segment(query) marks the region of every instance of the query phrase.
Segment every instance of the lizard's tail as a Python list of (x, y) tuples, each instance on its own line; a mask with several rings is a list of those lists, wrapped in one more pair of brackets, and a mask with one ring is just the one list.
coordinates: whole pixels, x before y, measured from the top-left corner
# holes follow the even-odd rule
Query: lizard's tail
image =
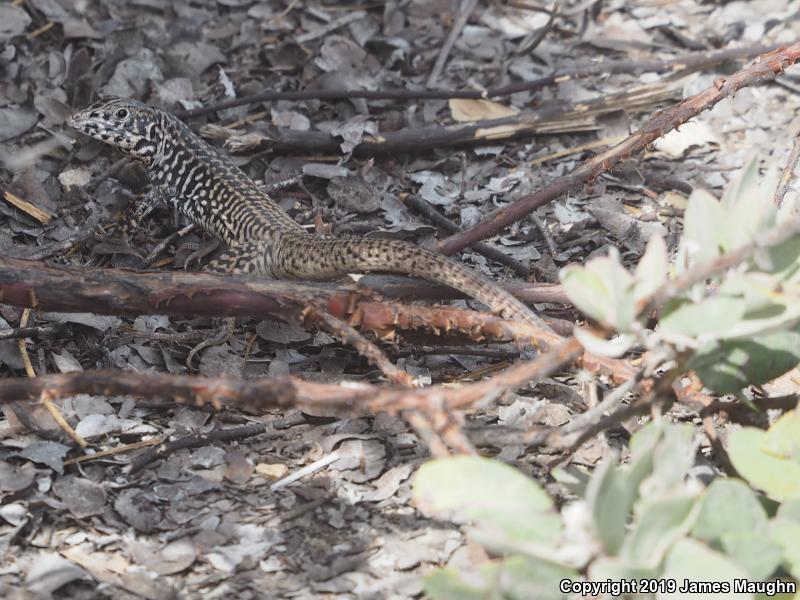
[(349, 273), (362, 273), (379, 271), (400, 273), (423, 278), (450, 286), (487, 305), (493, 312), (507, 318), (514, 318), (528, 323), (537, 328), (550, 329), (531, 309), (493, 282), (481, 276), (461, 263), (433, 251), (397, 240), (355, 238), (326, 240), (310, 236), (285, 236), (269, 251), (265, 262), (270, 264), (258, 270), (269, 272), (277, 278), (324, 279), (339, 276)]

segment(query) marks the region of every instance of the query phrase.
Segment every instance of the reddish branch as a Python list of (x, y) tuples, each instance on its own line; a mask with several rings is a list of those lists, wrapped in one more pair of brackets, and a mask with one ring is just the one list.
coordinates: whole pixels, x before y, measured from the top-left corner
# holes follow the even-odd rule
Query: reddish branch
[(128, 395), (153, 399), (162, 399), (199, 406), (211, 405), (217, 408), (232, 406), (258, 412), (271, 408), (304, 407), (325, 410), (328, 415), (333, 410), (346, 414), (381, 411), (429, 410), (432, 406), (438, 410), (463, 408), (551, 375), (563, 366), (580, 355), (582, 348), (572, 337), (532, 360), (520, 363), (486, 380), (454, 388), (440, 384), (423, 389), (388, 389), (366, 384), (349, 383), (345, 386), (308, 382), (289, 376), (251, 381), (224, 377), (218, 378), (109, 370), (74, 372), (27, 379), (15, 378), (0, 380), (0, 404), (38, 400), (44, 396), (54, 398), (83, 393), (97, 395)]
[(713, 85), (673, 107), (656, 113), (639, 130), (624, 141), (605, 152), (585, 161), (569, 174), (552, 182), (543, 188), (516, 201), (470, 229), (442, 240), (438, 247), (441, 252), (449, 255), (498, 233), (511, 224), (524, 218), (533, 211), (568, 192), (577, 190), (603, 172), (608, 171), (633, 153), (642, 151), (646, 146), (700, 113), (711, 108), (723, 99), (733, 95), (741, 88), (772, 80), (797, 61), (800, 56), (800, 42), (787, 48), (762, 56), (752, 65), (739, 71), (728, 77), (718, 79)]
[(78, 394), (107, 395), (128, 395), (201, 406), (210, 405), (218, 409), (224, 406), (234, 406), (259, 413), (267, 408), (314, 407), (327, 410), (338, 409), (349, 412), (359, 403), (374, 395), (372, 387), (355, 385), (346, 387), (331, 384), (311, 383), (287, 376), (249, 381), (236, 378), (208, 378), (203, 376), (175, 375), (159, 373), (141, 373), (113, 370), (99, 370), (40, 376), (35, 378), (12, 378), (0, 380), (0, 404), (28, 400), (39, 400), (43, 395), (54, 398)]
[(71, 267), (52, 267), (41, 263), (0, 256), (0, 302), (48, 311), (83, 312), (111, 315), (133, 315), (150, 314), (267, 317), (296, 322), (310, 305), (319, 307), (329, 314), (352, 325), (385, 336), (402, 329), (427, 329), (439, 333), (461, 333), (476, 341), (488, 339), (538, 343), (548, 345), (561, 339), (557, 334), (483, 313), (447, 307), (413, 306), (377, 300), (373, 292), (353, 286), (262, 280), (239, 276), (177, 272), (139, 272), (120, 269), (83, 269)]
[[(55, 268), (36, 262), (0, 257), (0, 302), (51, 311), (88, 312), (99, 314), (152, 314), (271, 317), (289, 321), (298, 319), (311, 304), (353, 327), (374, 332), (384, 338), (393, 336), (398, 329), (426, 329), (438, 334), (458, 332), (476, 341), (491, 340), (511, 340), (521, 343), (532, 343), (543, 348), (558, 347), (565, 339), (555, 333), (485, 314), (453, 308), (416, 306), (376, 301), (368, 292), (354, 288), (305, 284), (296, 282), (252, 280), (246, 278), (205, 273), (155, 272), (142, 273), (118, 269), (88, 270), (67, 267)], [(631, 377), (632, 369), (626, 362), (586, 354), (585, 364), (611, 374), (616, 381), (623, 381)]]

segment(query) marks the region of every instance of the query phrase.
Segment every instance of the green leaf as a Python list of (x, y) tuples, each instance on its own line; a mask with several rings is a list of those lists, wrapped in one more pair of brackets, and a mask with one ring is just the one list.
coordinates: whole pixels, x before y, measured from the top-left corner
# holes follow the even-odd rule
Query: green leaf
[(724, 296), (739, 297), (745, 301), (745, 311), (742, 319), (723, 335), (717, 336), (725, 339), (748, 338), (773, 331), (778, 328), (789, 329), (800, 317), (800, 307), (796, 293), (792, 294), (791, 290), (776, 277), (764, 272), (751, 272), (730, 273), (721, 283), (718, 294)]
[(541, 560), (523, 556), (512, 556), (507, 559), (501, 569), (499, 580), (501, 584), (502, 597), (517, 600), (527, 600), (533, 598), (547, 600), (558, 600), (567, 597), (559, 591), (559, 583), (565, 579), (578, 580), (579, 576), (575, 570)]
[(778, 508), (776, 516), (781, 519), (790, 520), (800, 523), (800, 498), (792, 499), (783, 502)]
[(636, 563), (655, 566), (660, 563), (663, 555), (674, 542), (685, 535), (692, 525), (696, 514), (694, 509), (698, 494), (682, 490), (676, 493), (653, 500), (639, 502), (636, 507), (636, 520), (632, 531), (626, 538), (620, 553), (622, 558)]
[(684, 231), (679, 252), (680, 259), (677, 265), (682, 268), (696, 264), (709, 262), (719, 256), (722, 247), (727, 247), (727, 233), (729, 226), (728, 214), (715, 197), (708, 192), (696, 187), (689, 198), (684, 217)]
[(623, 579), (650, 579), (657, 578), (661, 568), (654, 568), (633, 563), (618, 557), (611, 557), (601, 556), (592, 562), (589, 566), (588, 570), (589, 578), (593, 581), (601, 581), (606, 580), (619, 581)]
[(769, 429), (767, 433), (764, 445), (764, 451), (774, 456), (790, 459), (794, 458), (796, 462), (800, 459), (800, 411), (794, 409), (781, 416)]
[(695, 337), (700, 336), (718, 336), (727, 333), (733, 325), (740, 321), (745, 313), (746, 304), (743, 298), (724, 296), (715, 296), (702, 299), (698, 302), (686, 302), (669, 307), (669, 312), (664, 314), (659, 322), (659, 331), (665, 335), (675, 335)]
[(794, 368), (800, 361), (800, 333), (792, 331), (785, 331), (757, 336), (749, 340), (716, 341), (708, 343), (697, 352), (690, 362), (689, 368), (696, 371), (704, 385), (721, 394), (733, 393), (749, 385), (760, 385), (773, 380)]
[(733, 177), (724, 190), (720, 203), (725, 210), (730, 212), (743, 205), (752, 204), (751, 197), (759, 192), (758, 157), (751, 157), (742, 169)]
[(662, 419), (655, 421), (651, 421), (634, 433), (629, 443), (629, 447), (631, 455), (631, 464), (647, 458), (652, 466), (652, 456), (656, 447), (664, 435), (664, 430), (669, 427)]
[(613, 314), (613, 303), (610, 291), (600, 275), (582, 266), (570, 265), (562, 270), (560, 276), (564, 291), (569, 299), (583, 314), (600, 323), (606, 323), (609, 316)]
[(556, 482), (565, 487), (568, 491), (577, 496), (581, 497), (585, 496), (588, 483), (590, 479), (590, 475), (584, 469), (573, 464), (569, 464), (564, 467), (556, 467), (551, 470), (550, 474)]
[(580, 311), (599, 322), (623, 333), (628, 331), (635, 317), (634, 280), (621, 264), (618, 253), (612, 248), (608, 256), (593, 258), (586, 263), (585, 267), (573, 266), (566, 267), (560, 274), (565, 293)]
[(681, 486), (685, 479), (687, 471), (694, 464), (696, 444), (694, 440), (694, 429), (690, 424), (668, 425), (664, 424), (661, 437), (654, 449), (652, 473), (639, 489), (643, 497), (652, 498)]
[[(687, 467), (683, 466), (688, 459), (680, 455), (694, 456), (691, 441), (691, 428), (687, 426), (667, 426), (660, 421), (647, 424), (632, 437), (630, 445), (631, 455), (628, 469), (621, 469), (610, 461), (604, 463), (596, 470), (587, 487), (586, 500), (591, 508), (595, 530), (610, 555), (618, 553), (624, 542), (633, 506), (639, 496), (639, 488), (660, 489), (662, 481), (671, 487), (676, 477), (682, 478)], [(647, 487), (642, 483), (648, 478), (654, 482)], [(689, 433), (688, 445), (682, 443)], [(656, 464), (661, 475), (655, 475)], [(681, 475), (673, 475), (679, 471)], [(675, 468), (676, 461), (679, 466)]]
[(595, 472), (588, 485), (586, 499), (590, 506), (595, 530), (607, 552), (613, 555), (619, 551), (625, 538), (627, 522), (629, 518), (631, 508), (637, 496), (638, 482), (633, 480), (611, 460), (606, 460)]
[(644, 254), (636, 267), (635, 276), (636, 281), (634, 295), (634, 300), (638, 302), (650, 296), (666, 281), (669, 264), (667, 248), (663, 238), (659, 235), (652, 235), (649, 240)]
[(752, 485), (762, 490), (775, 500), (782, 501), (794, 498), (800, 498), (800, 464), (792, 459), (772, 454), (766, 449), (767, 433), (759, 429), (748, 427), (744, 427), (731, 432), (729, 439), (729, 456), (735, 468)]
[(773, 519), (770, 523), (770, 538), (782, 547), (783, 553), (783, 563), (792, 575), (796, 578), (800, 578), (800, 522), (778, 518)]
[(423, 580), (423, 588), (427, 597), (433, 600), (491, 600), (496, 597), (492, 590), (492, 584), (499, 570), (499, 566), (490, 562), (482, 568), (479, 572), (472, 575), (469, 580), (455, 569), (449, 568), (436, 570), (425, 576)]
[[(675, 543), (666, 558), (663, 579), (675, 579), (681, 587), (686, 579), (690, 582), (717, 582), (729, 584), (732, 590), (733, 579), (746, 579), (748, 575), (746, 571), (723, 554), (716, 552), (700, 542), (687, 537)], [(660, 600), (689, 598), (724, 597), (710, 594), (681, 592), (680, 588), (673, 593), (659, 593), (656, 597)]]
[(727, 250), (752, 240), (755, 236), (770, 229), (775, 224), (776, 210), (773, 199), (774, 189), (774, 173), (770, 173), (766, 178), (760, 178), (758, 170), (758, 162), (754, 157), (726, 188), (721, 201), (723, 207), (729, 215), (730, 225)]
[(513, 556), (503, 561), (495, 561), (482, 565), (478, 571), (460, 572), (452, 568), (437, 570), (424, 577), (424, 590), (427, 597), (433, 600), (524, 600), (532, 598), (547, 600), (560, 600), (567, 597), (559, 591), (559, 583), (565, 579), (577, 580), (581, 577), (575, 570), (533, 558), (521, 556)]
[(763, 534), (766, 530), (768, 520), (766, 512), (751, 488), (739, 480), (715, 479), (705, 491), (700, 502), (700, 512), (692, 530), (692, 535), (702, 540), (711, 542), (720, 540), (724, 534), (732, 532), (746, 532), (754, 534)]
[(789, 283), (796, 283), (800, 282), (800, 235), (793, 237), (778, 245), (768, 249), (768, 255), (773, 268), (769, 271), (780, 280)]
[(765, 523), (764, 532), (760, 533), (741, 531), (725, 533), (721, 536), (721, 546), (725, 553), (738, 564), (746, 569), (751, 579), (761, 581), (773, 574), (781, 563), (783, 551), (780, 545), (765, 536), (767, 528)]
[(414, 501), (421, 511), (430, 516), (462, 522), (473, 521), (481, 528), (501, 531), (511, 539), (519, 541), (533, 541), (547, 544), (557, 542), (561, 531), (561, 520), (559, 515), (553, 511), (552, 501), (537, 483), (509, 465), (485, 458), (472, 456), (458, 456), (428, 462), (420, 467), (414, 478), (412, 496)]
[[(766, 287), (764, 280), (768, 277), (764, 274), (758, 274), (750, 273), (747, 278), (752, 282), (751, 287), (744, 299), (747, 305), (747, 309), (742, 320), (735, 324), (723, 337), (729, 339), (743, 338), (748, 339), (759, 335), (763, 335), (781, 330), (791, 330), (796, 328), (800, 322), (800, 297), (795, 289), (793, 294)], [(758, 302), (761, 306), (753, 307)], [(775, 283), (770, 279), (769, 284)]]

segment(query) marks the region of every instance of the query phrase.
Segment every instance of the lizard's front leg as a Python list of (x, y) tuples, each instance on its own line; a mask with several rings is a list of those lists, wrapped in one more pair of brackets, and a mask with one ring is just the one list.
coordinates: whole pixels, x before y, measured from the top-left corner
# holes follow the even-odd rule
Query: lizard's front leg
[(119, 230), (120, 237), (124, 240), (129, 239), (139, 228), (143, 219), (159, 204), (168, 204), (175, 198), (176, 192), (173, 188), (162, 185), (149, 185), (145, 189), (134, 201), (129, 204), (120, 221)]

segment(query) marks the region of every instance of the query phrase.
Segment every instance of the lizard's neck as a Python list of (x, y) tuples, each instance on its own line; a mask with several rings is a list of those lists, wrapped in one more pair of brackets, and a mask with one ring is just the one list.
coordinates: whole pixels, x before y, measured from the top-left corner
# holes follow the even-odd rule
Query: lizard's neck
[(283, 234), (303, 235), (305, 231), (273, 202), (265, 192), (239, 168), (196, 135), (180, 120), (166, 113), (160, 113), (158, 117), (161, 135), (155, 159), (150, 166), (151, 184), (164, 190), (168, 200), (173, 206), (192, 220), (230, 244), (255, 239), (275, 239)]

